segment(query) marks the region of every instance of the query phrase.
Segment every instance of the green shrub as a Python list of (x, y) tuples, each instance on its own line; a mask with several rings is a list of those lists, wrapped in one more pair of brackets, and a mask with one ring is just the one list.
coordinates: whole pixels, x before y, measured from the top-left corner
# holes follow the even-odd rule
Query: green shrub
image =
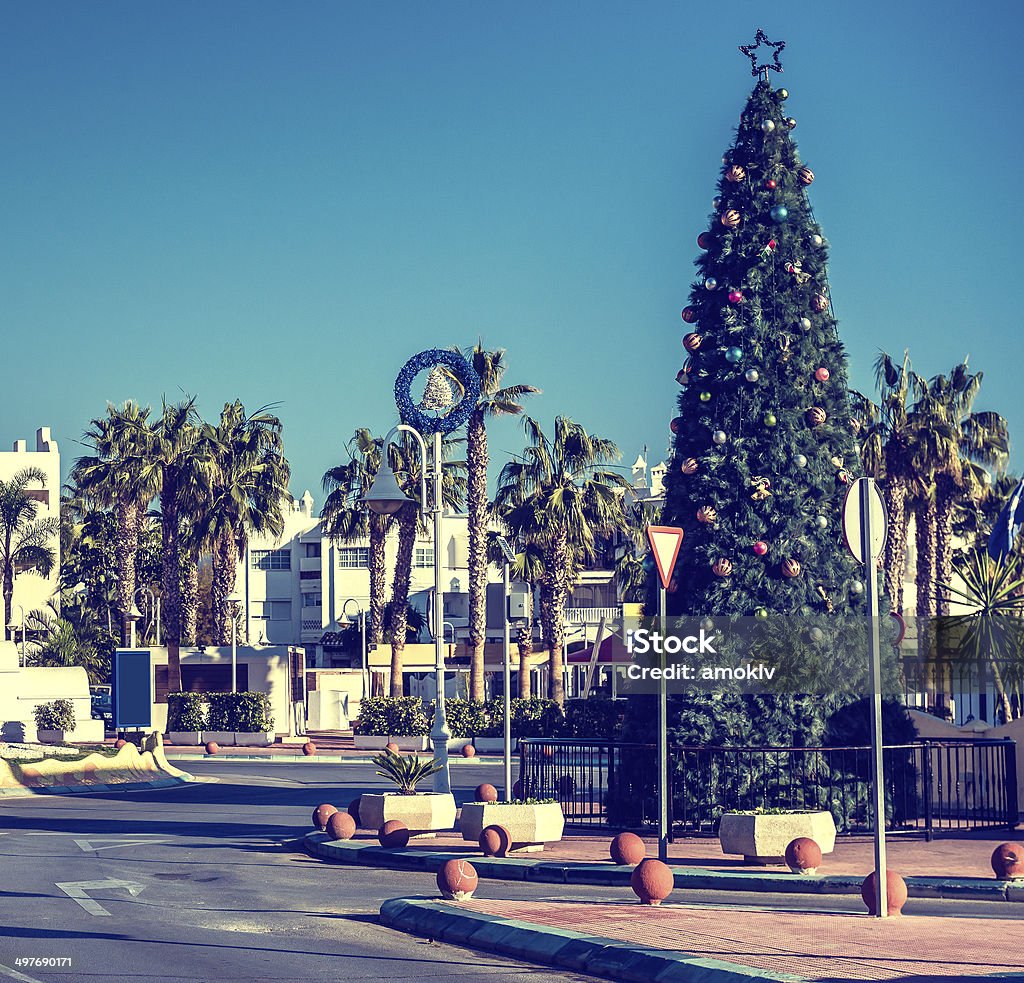
[(274, 726), (274, 718), (271, 712), (271, 707), (269, 695), (263, 692), (245, 692), (232, 695), (233, 711), (232, 730), (237, 732), (260, 733), (272, 731)]
[(172, 732), (194, 732), (208, 729), (207, 722), (207, 705), (206, 694), (186, 692), (168, 694), (167, 731)]
[(377, 775), (389, 779), (395, 783), (400, 795), (416, 795), (416, 784), (441, 771), (442, 766), (434, 763), (432, 759), (420, 760), (419, 755), (402, 755), (386, 751), (371, 758), (378, 768)]
[(76, 722), (73, 704), (70, 700), (60, 699), (35, 706), (34, 713), (37, 729), (42, 730), (58, 730), (67, 732), (75, 729)]
[(527, 700), (517, 698), (511, 701), (511, 733), (513, 737), (534, 737), (549, 738), (562, 736), (565, 725), (565, 719), (561, 708), (556, 701), (538, 698)]
[(355, 733), (365, 736), (390, 736), (417, 737), (429, 734), (431, 721), (421, 700), (415, 697), (373, 697), (362, 701), (358, 723)]
[(622, 721), (625, 713), (627, 701), (595, 697), (590, 699), (568, 700), (565, 705), (565, 724), (564, 735), (571, 738), (612, 740), (620, 735)]
[(233, 694), (227, 693), (205, 693), (207, 705), (207, 724), (204, 729), (211, 731), (230, 732), (236, 729), (233, 725), (234, 709)]
[(446, 717), (448, 728), (453, 737), (466, 738), (474, 738), (480, 736), (486, 736), (484, 732), (488, 729), (490, 703), (461, 699), (447, 699), (445, 703)]

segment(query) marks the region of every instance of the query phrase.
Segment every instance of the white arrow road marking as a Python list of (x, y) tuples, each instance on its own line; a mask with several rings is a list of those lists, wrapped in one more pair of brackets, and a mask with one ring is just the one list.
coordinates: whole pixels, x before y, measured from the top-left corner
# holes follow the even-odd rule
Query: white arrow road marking
[(166, 840), (135, 839), (115, 838), (103, 838), (101, 839), (75, 839), (74, 841), (83, 852), (95, 852), (126, 847), (146, 846), (171, 842)]
[(0, 974), (22, 983), (41, 983), (41, 981), (8, 967), (0, 965)]
[(110, 916), (110, 912), (97, 902), (87, 896), (87, 891), (109, 890), (120, 889), (126, 890), (132, 897), (136, 896), (145, 888), (141, 885), (123, 880), (108, 879), (95, 881), (56, 883), (55, 886), (91, 914), (97, 916)]

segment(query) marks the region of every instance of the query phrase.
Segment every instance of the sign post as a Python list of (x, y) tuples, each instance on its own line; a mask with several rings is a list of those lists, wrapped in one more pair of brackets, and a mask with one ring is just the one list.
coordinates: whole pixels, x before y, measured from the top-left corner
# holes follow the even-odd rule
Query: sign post
[(855, 481), (848, 492), (843, 507), (843, 529), (845, 542), (852, 555), (865, 566), (865, 580), (869, 622), (869, 653), (871, 665), (871, 736), (873, 771), (874, 851), (876, 879), (876, 917), (887, 918), (887, 879), (885, 828), (885, 798), (882, 715), (880, 640), (878, 613), (877, 558), (883, 549), (887, 533), (887, 517), (884, 504), (873, 478), (860, 478)]
[[(663, 673), (659, 683), (657, 723), (658, 827), (659, 860), (667, 861), (669, 828), (669, 798), (670, 794), (667, 739), (667, 686)], [(676, 527), (647, 526), (647, 534), (659, 575), (659, 628), (664, 630), (667, 617), (667, 589), (671, 581), (684, 533), (683, 529)], [(664, 646), (660, 646), (660, 669), (665, 669)]]

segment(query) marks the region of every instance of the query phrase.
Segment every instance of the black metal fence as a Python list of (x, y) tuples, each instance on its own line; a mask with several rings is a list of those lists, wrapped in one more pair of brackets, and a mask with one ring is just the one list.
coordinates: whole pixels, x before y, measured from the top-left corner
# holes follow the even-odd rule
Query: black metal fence
[[(676, 835), (713, 835), (724, 811), (763, 809), (823, 809), (832, 811), (839, 833), (862, 833), (871, 831), (871, 751), (869, 747), (670, 747), (670, 821)], [(1008, 740), (969, 739), (950, 741), (926, 741), (883, 748), (887, 829), (891, 832), (920, 832), (929, 837), (938, 830), (1015, 827), (1018, 817), (1015, 742)], [(657, 822), (656, 758), (655, 745), (587, 740), (521, 739), (519, 745), (522, 795), (560, 801), (568, 824), (633, 829)]]

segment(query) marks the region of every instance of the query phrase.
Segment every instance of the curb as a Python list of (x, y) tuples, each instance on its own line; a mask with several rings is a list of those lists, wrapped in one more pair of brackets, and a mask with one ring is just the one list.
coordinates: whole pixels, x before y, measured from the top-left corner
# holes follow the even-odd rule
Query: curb
[[(856, 875), (802, 875), (785, 873), (734, 873), (674, 866), (674, 887), (682, 889), (829, 895), (859, 895), (863, 877)], [(604, 863), (570, 863), (520, 858), (496, 858), (472, 856), (470, 860), (482, 879), (516, 880), (629, 888), (633, 867)], [(467, 859), (466, 853), (437, 852), (420, 849), (386, 849), (377, 845), (329, 840), (327, 834), (318, 831), (305, 834), (304, 841), (306, 852), (329, 861), (390, 869), (436, 872), (450, 859)], [(908, 896), (949, 899), (1024, 902), (1024, 884), (980, 878), (954, 878), (907, 876)]]
[[(357, 764), (370, 765), (374, 763), (371, 757), (347, 755), (330, 755), (318, 753), (309, 757), (298, 754), (246, 755), (218, 753), (210, 756), (204, 752), (191, 754), (165, 754), (167, 761), (188, 762), (216, 760), (239, 762), (243, 761), (294, 765), (298, 763), (305, 764)], [(449, 758), (449, 765), (502, 765), (503, 758), (478, 756), (471, 758)]]
[(423, 899), (400, 899), (386, 900), (380, 910), (381, 921), (388, 927), (412, 934), (541, 964), (609, 978), (624, 983), (749, 983), (753, 980), (782, 981), (804, 983), (805, 977), (740, 966), (709, 958), (689, 956), (669, 950), (649, 948), (620, 941), (461, 909), (456, 904)]
[(184, 773), (180, 776), (158, 779), (151, 782), (138, 782), (65, 786), (52, 786), (33, 788), (26, 787), (10, 789), (0, 789), (0, 798), (25, 798), (38, 795), (62, 795), (89, 794), (111, 792), (129, 792), (169, 788), (195, 783), (194, 777)]

